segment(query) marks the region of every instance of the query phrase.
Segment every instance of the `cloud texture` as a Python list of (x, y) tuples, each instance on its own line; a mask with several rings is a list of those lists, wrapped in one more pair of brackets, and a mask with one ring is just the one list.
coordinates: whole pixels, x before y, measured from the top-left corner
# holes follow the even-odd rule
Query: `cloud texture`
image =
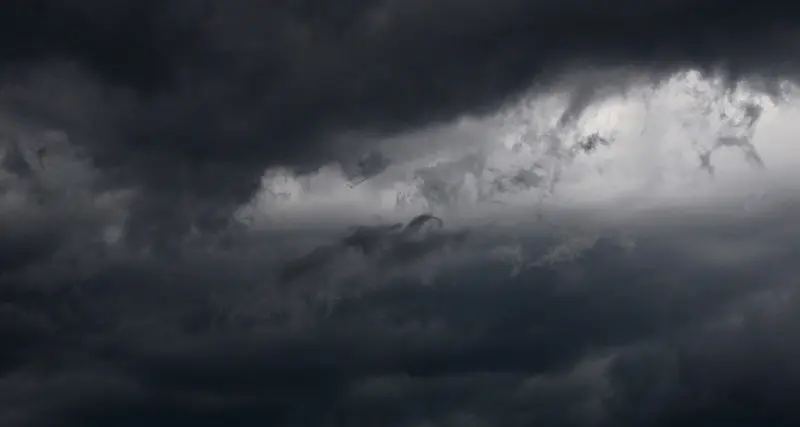
[[(629, 70), (592, 81), (578, 73), (576, 104), (584, 104), (598, 93), (597, 85), (625, 86), (629, 79), (642, 75), (658, 78), (686, 66), (725, 70), (734, 78), (743, 73), (770, 77), (795, 74), (797, 10), (788, 2), (656, 1), (644, 5), (631, 1), (598, 2), (582, 0), (564, 2), (505, 0), (497, 2), (410, 1), (293, 2), (213, 1), (50, 1), (15, 6), (3, 19), (4, 108), (18, 120), (32, 120), (67, 130), (91, 153), (96, 163), (129, 185), (143, 186), (152, 198), (143, 209), (155, 216), (168, 215), (170, 210), (154, 208), (180, 196), (203, 212), (248, 198), (266, 164), (310, 168), (348, 156), (351, 150), (331, 141), (343, 132), (385, 132), (454, 119), (463, 114), (488, 112), (536, 83), (547, 86), (558, 82), (566, 72), (601, 67)], [(213, 222), (213, 218), (194, 218), (195, 223)], [(203, 206), (212, 197), (218, 207)]]
[(471, 1), (150, 1), (36, 0), (16, 4), (0, 16), (0, 424), (8, 427), (137, 426), (568, 426), (788, 426), (800, 423), (798, 351), (798, 170), (800, 155), (795, 143), (800, 107), (797, 78), (800, 7), (789, 2), (521, 0)]

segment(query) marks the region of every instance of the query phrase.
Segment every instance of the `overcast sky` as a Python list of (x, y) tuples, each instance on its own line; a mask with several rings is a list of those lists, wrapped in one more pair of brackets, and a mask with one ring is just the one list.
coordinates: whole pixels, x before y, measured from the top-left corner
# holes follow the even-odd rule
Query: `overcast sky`
[(800, 146), (800, 7), (786, 1), (633, 0), (388, 0), (292, 1), (208, 0), (21, 0), (0, 14), (0, 423), (10, 427), (141, 426), (664, 426), (792, 426), (800, 424), (800, 317)]

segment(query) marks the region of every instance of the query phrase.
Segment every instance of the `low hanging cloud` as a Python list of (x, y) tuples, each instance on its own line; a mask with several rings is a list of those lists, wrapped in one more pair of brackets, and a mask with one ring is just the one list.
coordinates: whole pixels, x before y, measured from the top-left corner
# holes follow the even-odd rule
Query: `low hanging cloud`
[[(666, 227), (651, 223), (641, 228), (625, 228), (638, 238), (632, 251), (604, 237), (578, 250), (573, 258), (524, 269), (512, 276), (510, 266), (489, 256), (490, 249), (508, 239), (489, 230), (475, 231), (460, 261), (441, 266), (433, 282), (420, 283), (411, 272), (379, 283), (368, 277), (340, 276), (335, 301), (326, 299), (322, 277), (281, 287), (270, 279), (278, 267), (268, 249), (279, 241), (276, 236), (242, 238), (229, 249), (186, 251), (181, 261), (127, 255), (95, 258), (81, 268), (46, 267), (3, 277), (5, 341), (2, 411), (9, 425), (86, 425), (161, 423), (312, 425), (328, 422), (350, 425), (472, 425), (476, 423), (518, 425), (536, 422), (575, 425), (699, 424), (733, 419), (788, 425), (799, 416), (788, 408), (793, 399), (781, 390), (798, 386), (791, 375), (796, 348), (786, 339), (796, 326), (796, 243), (785, 219), (757, 217), (728, 224), (709, 218)], [(511, 230), (530, 254), (548, 254), (549, 241), (560, 242), (546, 228)], [(715, 245), (743, 255), (738, 262), (717, 261)], [(746, 237), (730, 237), (746, 228)]]
[[(233, 206), (252, 196), (264, 167), (282, 165), (306, 169), (351, 156), (349, 148), (333, 142), (341, 132), (395, 132), (490, 111), (532, 87), (542, 90), (560, 82), (578, 87), (574, 103), (578, 110), (610, 84), (619, 87), (648, 76), (659, 78), (685, 67), (721, 70), (735, 80), (746, 74), (764, 79), (795, 76), (796, 6), (776, 1), (752, 3), (661, 1), (645, 5), (625, 0), (609, 2), (577, 1), (423, 2), (360, 1), (344, 3), (221, 1), (43, 1), (17, 7), (3, 18), (3, 111), (17, 119), (65, 130), (118, 185), (141, 187), (145, 193), (135, 216), (150, 224), (163, 216), (164, 223), (179, 222), (214, 228)], [(592, 68), (630, 69), (601, 78), (591, 78)], [(177, 198), (191, 209), (167, 208)], [(175, 224), (158, 228), (162, 234), (176, 228)], [(146, 234), (146, 225), (131, 227)]]
[(798, 357), (797, 179), (797, 50), (800, 10), (790, 2), (656, 1), (372, 1), (327, 2), (42, 0), (16, 5), (0, 18), (0, 425), (12, 427), (183, 425), (286, 426), (481, 426), (798, 425)]

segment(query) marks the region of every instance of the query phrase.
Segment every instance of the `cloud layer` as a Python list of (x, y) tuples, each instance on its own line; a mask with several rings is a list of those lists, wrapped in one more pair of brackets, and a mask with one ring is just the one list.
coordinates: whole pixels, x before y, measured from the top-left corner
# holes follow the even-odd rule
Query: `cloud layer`
[[(333, 141), (344, 132), (385, 133), (454, 119), (464, 114), (488, 112), (536, 84), (540, 89), (564, 82), (576, 86), (576, 107), (602, 93), (602, 86), (624, 87), (633, 79), (661, 77), (686, 66), (724, 70), (736, 79), (741, 73), (769, 77), (795, 74), (796, 9), (790, 3), (773, 1), (753, 3), (660, 1), (644, 5), (629, 1), (595, 2), (580, 0), (565, 2), (504, 0), (499, 2), (359, 1), (336, 3), (225, 1), (76, 1), (42, 1), (16, 7), (2, 18), (4, 70), (3, 110), (15, 118), (67, 131), (115, 181), (142, 188), (148, 194), (139, 209), (143, 221), (186, 222), (212, 229), (227, 209), (252, 195), (264, 166), (276, 165), (309, 168), (350, 156), (353, 139), (344, 145)], [(598, 78), (591, 77), (594, 68), (628, 69)], [(191, 207), (190, 212), (164, 207), (179, 198)]]
[(550, 254), (552, 245), (566, 245), (572, 256), (514, 271), (508, 260), (492, 255), (511, 240), (499, 231), (473, 231), (467, 246), (429, 258), (435, 267), (427, 283), (418, 281), (428, 267), (399, 260), (400, 272), (353, 255), (320, 275), (304, 277), (288, 286), (277, 286), (274, 277), (281, 255), (269, 255), (279, 236), (241, 238), (230, 250), (187, 250), (181, 261), (127, 255), (81, 256), (84, 265), (61, 265), (54, 261), (3, 278), (3, 415), (8, 425), (200, 424), (272, 425), (465, 425), (546, 423), (558, 425), (696, 425), (731, 422), (791, 425), (799, 416), (792, 410), (796, 348), (792, 341), (797, 309), (794, 230), (789, 226), (795, 211), (721, 225), (714, 216), (669, 227), (624, 228), (637, 238), (633, 248), (611, 237), (594, 238), (592, 244), (574, 247), (546, 229), (511, 229), (520, 251), (533, 257)]
[[(800, 10), (790, 2), (654, 1), (370, 1), (328, 2), (42, 0), (18, 5), (0, 17), (0, 424), (7, 427), (223, 425), (242, 426), (587, 426), (798, 425), (798, 349), (798, 171), (800, 153), (794, 142), (800, 110), (796, 60)], [(427, 212), (442, 219), (414, 222)]]

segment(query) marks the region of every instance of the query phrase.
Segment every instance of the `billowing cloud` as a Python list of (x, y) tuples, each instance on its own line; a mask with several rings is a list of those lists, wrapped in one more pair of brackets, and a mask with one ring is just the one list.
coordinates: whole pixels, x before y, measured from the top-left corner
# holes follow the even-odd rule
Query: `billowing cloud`
[(354, 1), (342, 3), (219, 1), (44, 1), (27, 2), (0, 16), (0, 72), (0, 425), (13, 427), (138, 425), (337, 426), (480, 426), (797, 425), (798, 232), (797, 65), (798, 11), (790, 2), (634, 1)]
[[(20, 418), (19, 425), (55, 425), (124, 423), (212, 423), (311, 425), (327, 422), (361, 425), (382, 421), (392, 425), (467, 425), (471, 422), (523, 425), (533, 421), (572, 425), (629, 425), (730, 419), (739, 415), (753, 422), (797, 420), (797, 414), (781, 405), (792, 399), (780, 390), (797, 386), (792, 378), (770, 371), (792, 372), (794, 347), (786, 340), (795, 326), (797, 265), (791, 262), (797, 246), (787, 231), (766, 218), (720, 226), (712, 222), (630, 230), (640, 238), (632, 251), (604, 237), (569, 260), (528, 268), (513, 276), (508, 265), (487, 255), (500, 238), (480, 231), (461, 261), (443, 265), (429, 284), (417, 282), (414, 274), (392, 275), (384, 280), (366, 275), (316, 277), (310, 282), (275, 288), (268, 254), (258, 244), (241, 241), (231, 250), (187, 252), (183, 261), (127, 258), (99, 260), (79, 271), (52, 269), (4, 278), (5, 325), (27, 339), (12, 341), (19, 358), (5, 361), (3, 412)], [(515, 231), (529, 253), (548, 253), (549, 232)], [(743, 244), (744, 261), (717, 263), (713, 243), (723, 248)], [(730, 233), (743, 226), (750, 236), (730, 241)], [(693, 238), (708, 245), (691, 251)], [(337, 292), (325, 295), (330, 279)], [(55, 280), (60, 290), (42, 287)]]
[[(410, 2), (364, 1), (328, 3), (227, 1), (80, 1), (41, 1), (18, 7), (3, 17), (3, 109), (5, 115), (66, 131), (116, 181), (142, 188), (148, 195), (135, 216), (150, 224), (159, 219), (166, 223), (157, 233), (175, 229), (178, 222), (214, 228), (231, 207), (253, 194), (263, 168), (274, 164), (313, 169), (328, 161), (350, 157), (352, 143), (335, 143), (341, 133), (387, 133), (453, 120), (463, 115), (487, 113), (528, 89), (541, 90), (563, 83), (575, 89), (568, 118), (608, 88), (621, 88), (645, 76), (660, 78), (685, 67), (722, 70), (736, 80), (743, 74), (763, 78), (795, 75), (796, 6), (774, 1), (742, 4), (714, 1), (661, 1), (644, 5), (629, 1), (597, 2), (580, 0), (565, 2), (505, 0), (497, 2), (414, 1)], [(625, 70), (595, 76), (595, 69)], [(146, 233), (149, 226), (135, 225), (136, 231)]]

